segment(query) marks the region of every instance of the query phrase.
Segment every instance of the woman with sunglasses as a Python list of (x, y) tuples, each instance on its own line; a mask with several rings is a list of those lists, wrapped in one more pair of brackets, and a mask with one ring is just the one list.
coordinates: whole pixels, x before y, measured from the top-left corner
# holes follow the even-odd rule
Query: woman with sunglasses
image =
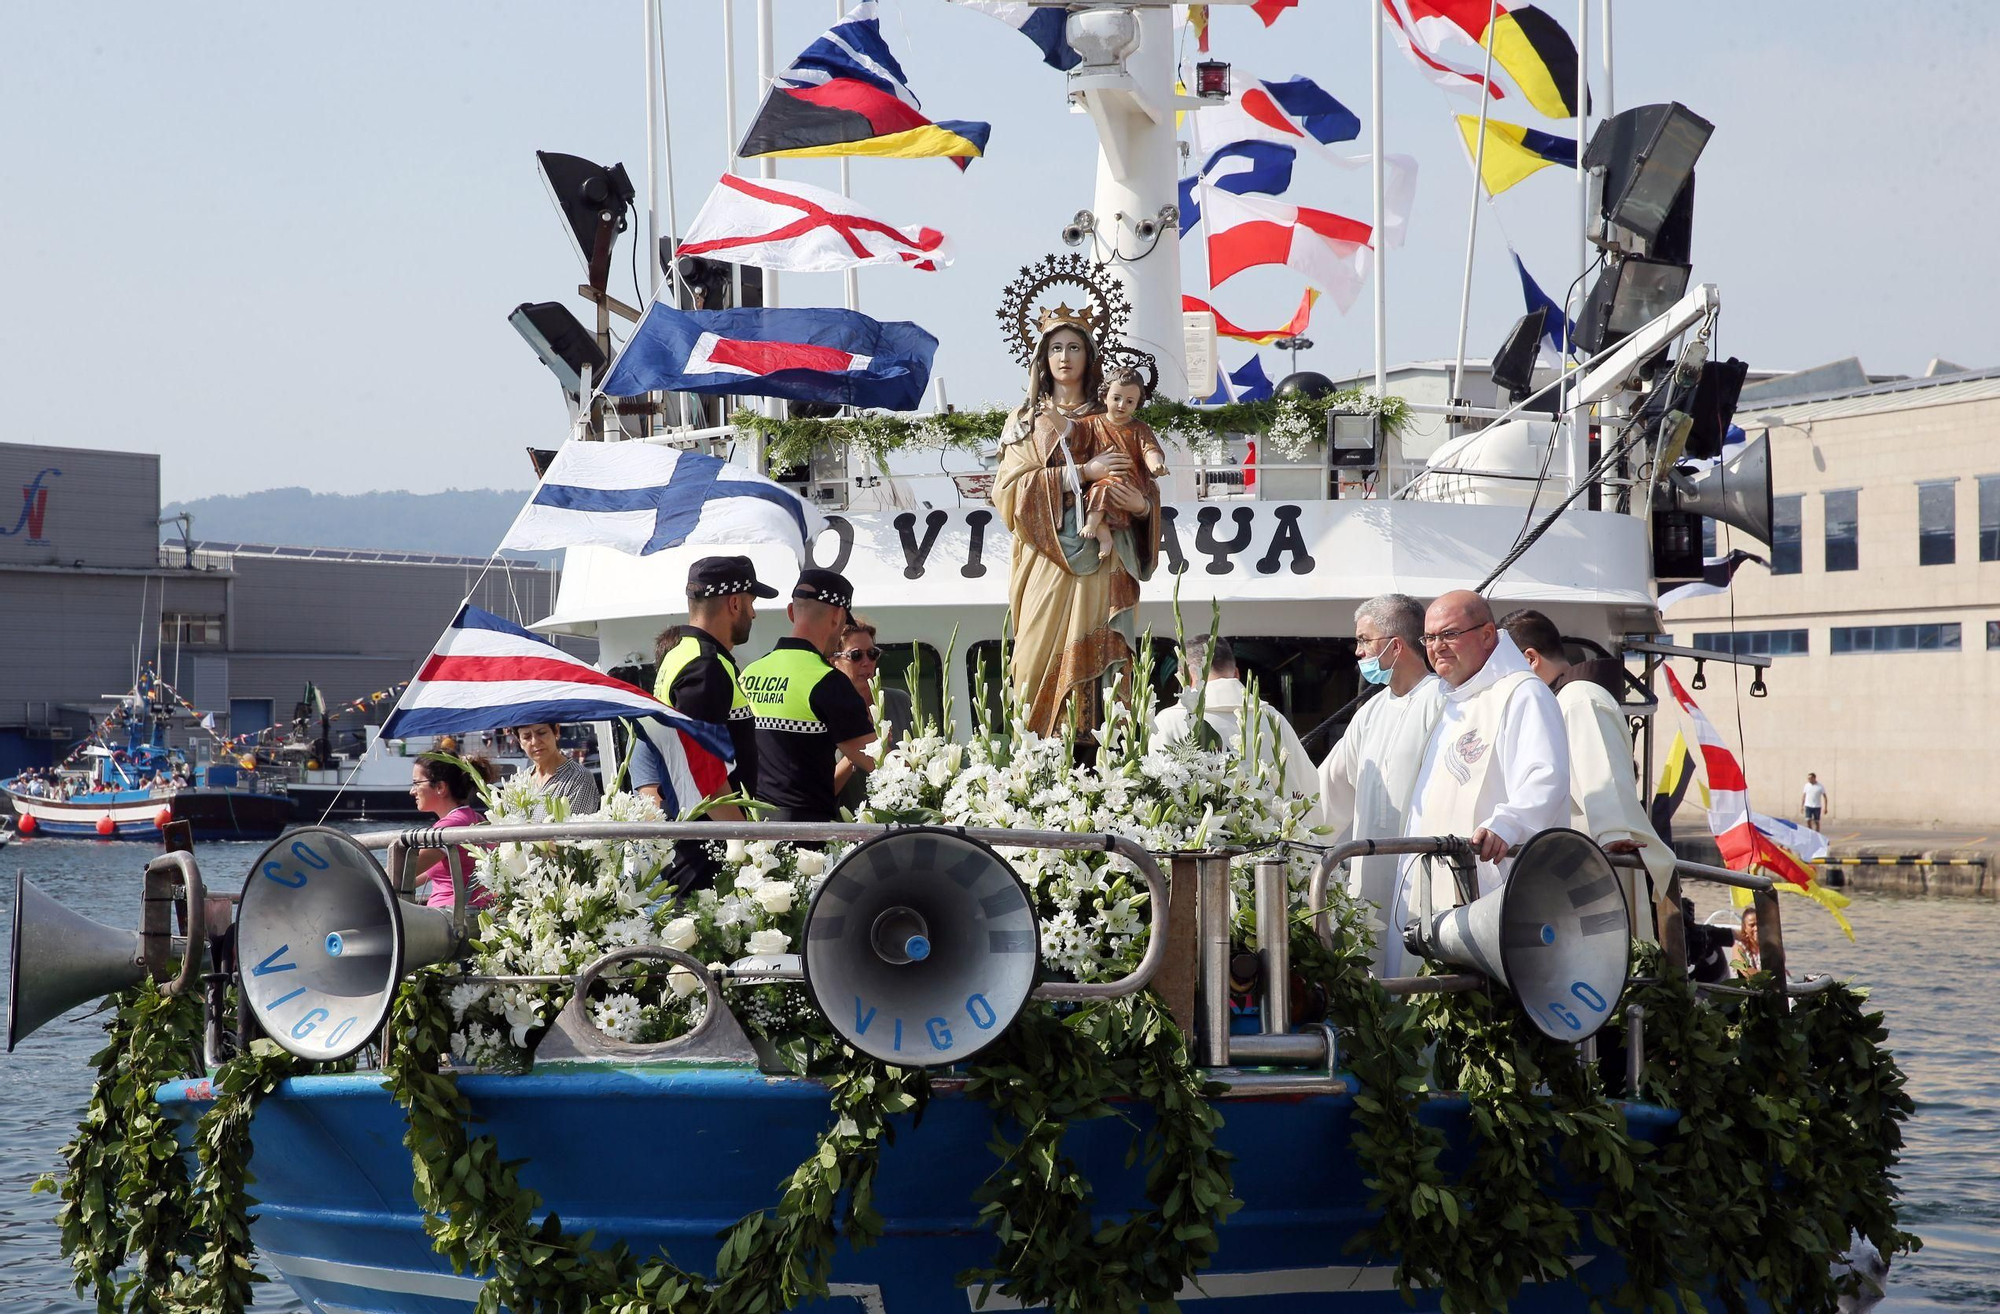
[[(876, 643), (876, 626), (857, 616), (843, 631), (830, 658), (832, 665), (849, 679), (855, 690), (873, 708), (882, 650)], [(907, 690), (886, 686), (882, 690), (883, 712), (878, 721), (885, 739), (879, 751), (885, 753), (889, 747), (908, 736), (914, 721), (912, 700)], [(842, 757), (835, 766), (835, 783), (840, 807), (856, 813), (867, 799), (867, 780)]]
[[(413, 762), (410, 792), (416, 807), (439, 818), (436, 829), (480, 825), (486, 818), (478, 807), (479, 791), (473, 772), (490, 783), (497, 773), (483, 756), (456, 758), (440, 753), (424, 753)], [(432, 907), (452, 908), (455, 897), (455, 877), (467, 880), (467, 907), (480, 908), (490, 903), (490, 895), (473, 875), (474, 857), (466, 848), (453, 848), (447, 863), (447, 850), (421, 849), (417, 861), (424, 866), (418, 880), (431, 883), (425, 902)]]

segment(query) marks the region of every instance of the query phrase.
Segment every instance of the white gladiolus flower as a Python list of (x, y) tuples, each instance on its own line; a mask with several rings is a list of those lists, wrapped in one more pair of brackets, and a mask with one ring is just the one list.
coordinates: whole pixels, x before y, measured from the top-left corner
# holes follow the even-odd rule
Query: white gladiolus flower
[(780, 955), (789, 952), (791, 945), (791, 937), (783, 932), (772, 929), (755, 931), (750, 935), (746, 944), (747, 954), (758, 956)]
[(660, 943), (666, 947), (684, 952), (693, 948), (698, 941), (698, 931), (694, 917), (682, 916), (669, 921), (660, 933)]

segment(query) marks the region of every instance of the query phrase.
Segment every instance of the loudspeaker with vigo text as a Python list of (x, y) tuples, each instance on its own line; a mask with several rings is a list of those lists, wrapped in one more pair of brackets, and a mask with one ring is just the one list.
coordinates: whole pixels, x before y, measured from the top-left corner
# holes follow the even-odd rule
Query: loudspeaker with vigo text
[(321, 826), (291, 831), (269, 846), (254, 864), (241, 894), (237, 924), (241, 990), (260, 1026), (287, 1052), (316, 1061), (334, 1061), (353, 1053), (381, 1029), (402, 976), (415, 968), (450, 957), (460, 949), (449, 912), (402, 901), (375, 857), (345, 833)]
[(802, 957), (803, 974), (815, 1002), (847, 1044), (884, 1061), (908, 1068), (960, 1063), (976, 1054), (1009, 1027), (1029, 999), (1039, 966), (1039, 927), (1031, 894), (1009, 865), (987, 846), (948, 829), (907, 828), (864, 842), (842, 857), (815, 896), (808, 912)]
[(1605, 854), (1587, 835), (1557, 827), (1536, 834), (1519, 849), (1503, 887), (1468, 904), (1410, 923), (1404, 934), (1407, 948), (1430, 960), (1477, 971), (1507, 986), (1540, 1030), (1559, 1040), (1583, 1041), (1609, 1020), (1630, 976), (1630, 915), (1622, 881)]

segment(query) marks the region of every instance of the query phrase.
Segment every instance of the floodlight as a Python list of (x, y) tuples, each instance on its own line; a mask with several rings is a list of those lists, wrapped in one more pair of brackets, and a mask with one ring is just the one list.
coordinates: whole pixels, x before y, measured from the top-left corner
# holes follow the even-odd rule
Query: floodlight
[(1517, 320), (1494, 355), (1491, 368), (1491, 377), (1494, 384), (1506, 390), (1510, 401), (1519, 403), (1533, 392), (1533, 374), (1546, 319), (1547, 308), (1543, 306), (1531, 310)]
[(1656, 239), (1714, 128), (1678, 102), (1633, 107), (1604, 121), (1593, 135), (1581, 162), (1586, 170), (1603, 170), (1600, 212), (1603, 221), (1625, 228), (1649, 243)]
[(546, 186), (566, 221), (578, 255), (588, 269), (589, 284), (602, 292), (608, 280), (611, 247), (616, 234), (627, 227), (627, 210), (637, 193), (622, 163), (606, 167), (577, 156), (551, 152), (536, 152)]
[[(711, 310), (734, 308), (733, 295), (736, 284), (736, 265), (700, 256), (682, 257), (675, 265), (678, 280), (684, 290), (700, 299), (700, 305), (688, 304), (683, 308)], [(762, 307), (762, 268), (746, 265), (741, 267), (742, 307)], [(671, 256), (670, 237), (660, 239), (663, 264)]]
[(1577, 328), (1578, 345), (1593, 356), (1609, 348), (1672, 308), (1684, 296), (1691, 273), (1691, 265), (1630, 256), (1614, 256), (1589, 292)]
[(592, 334), (561, 303), (523, 303), (509, 317), (509, 321), (548, 367), (554, 372), (566, 391), (574, 397), (581, 397), (583, 373), (587, 367), (592, 379), (601, 382), (608, 362)]
[(1329, 411), (1327, 418), (1327, 447), (1329, 464), (1343, 468), (1372, 468), (1378, 466), (1377, 451), (1378, 427), (1376, 414), (1370, 413), (1352, 414)]

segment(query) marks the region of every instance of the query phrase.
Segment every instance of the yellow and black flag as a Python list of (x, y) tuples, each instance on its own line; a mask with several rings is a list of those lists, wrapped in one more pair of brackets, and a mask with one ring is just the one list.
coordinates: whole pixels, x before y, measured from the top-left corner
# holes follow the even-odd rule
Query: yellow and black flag
[(1576, 46), (1562, 25), (1535, 5), (1501, 9), (1482, 44), (1490, 45), (1495, 61), (1501, 65), (1536, 110), (1551, 118), (1576, 118), (1575, 98), (1578, 78), (1578, 55)]

